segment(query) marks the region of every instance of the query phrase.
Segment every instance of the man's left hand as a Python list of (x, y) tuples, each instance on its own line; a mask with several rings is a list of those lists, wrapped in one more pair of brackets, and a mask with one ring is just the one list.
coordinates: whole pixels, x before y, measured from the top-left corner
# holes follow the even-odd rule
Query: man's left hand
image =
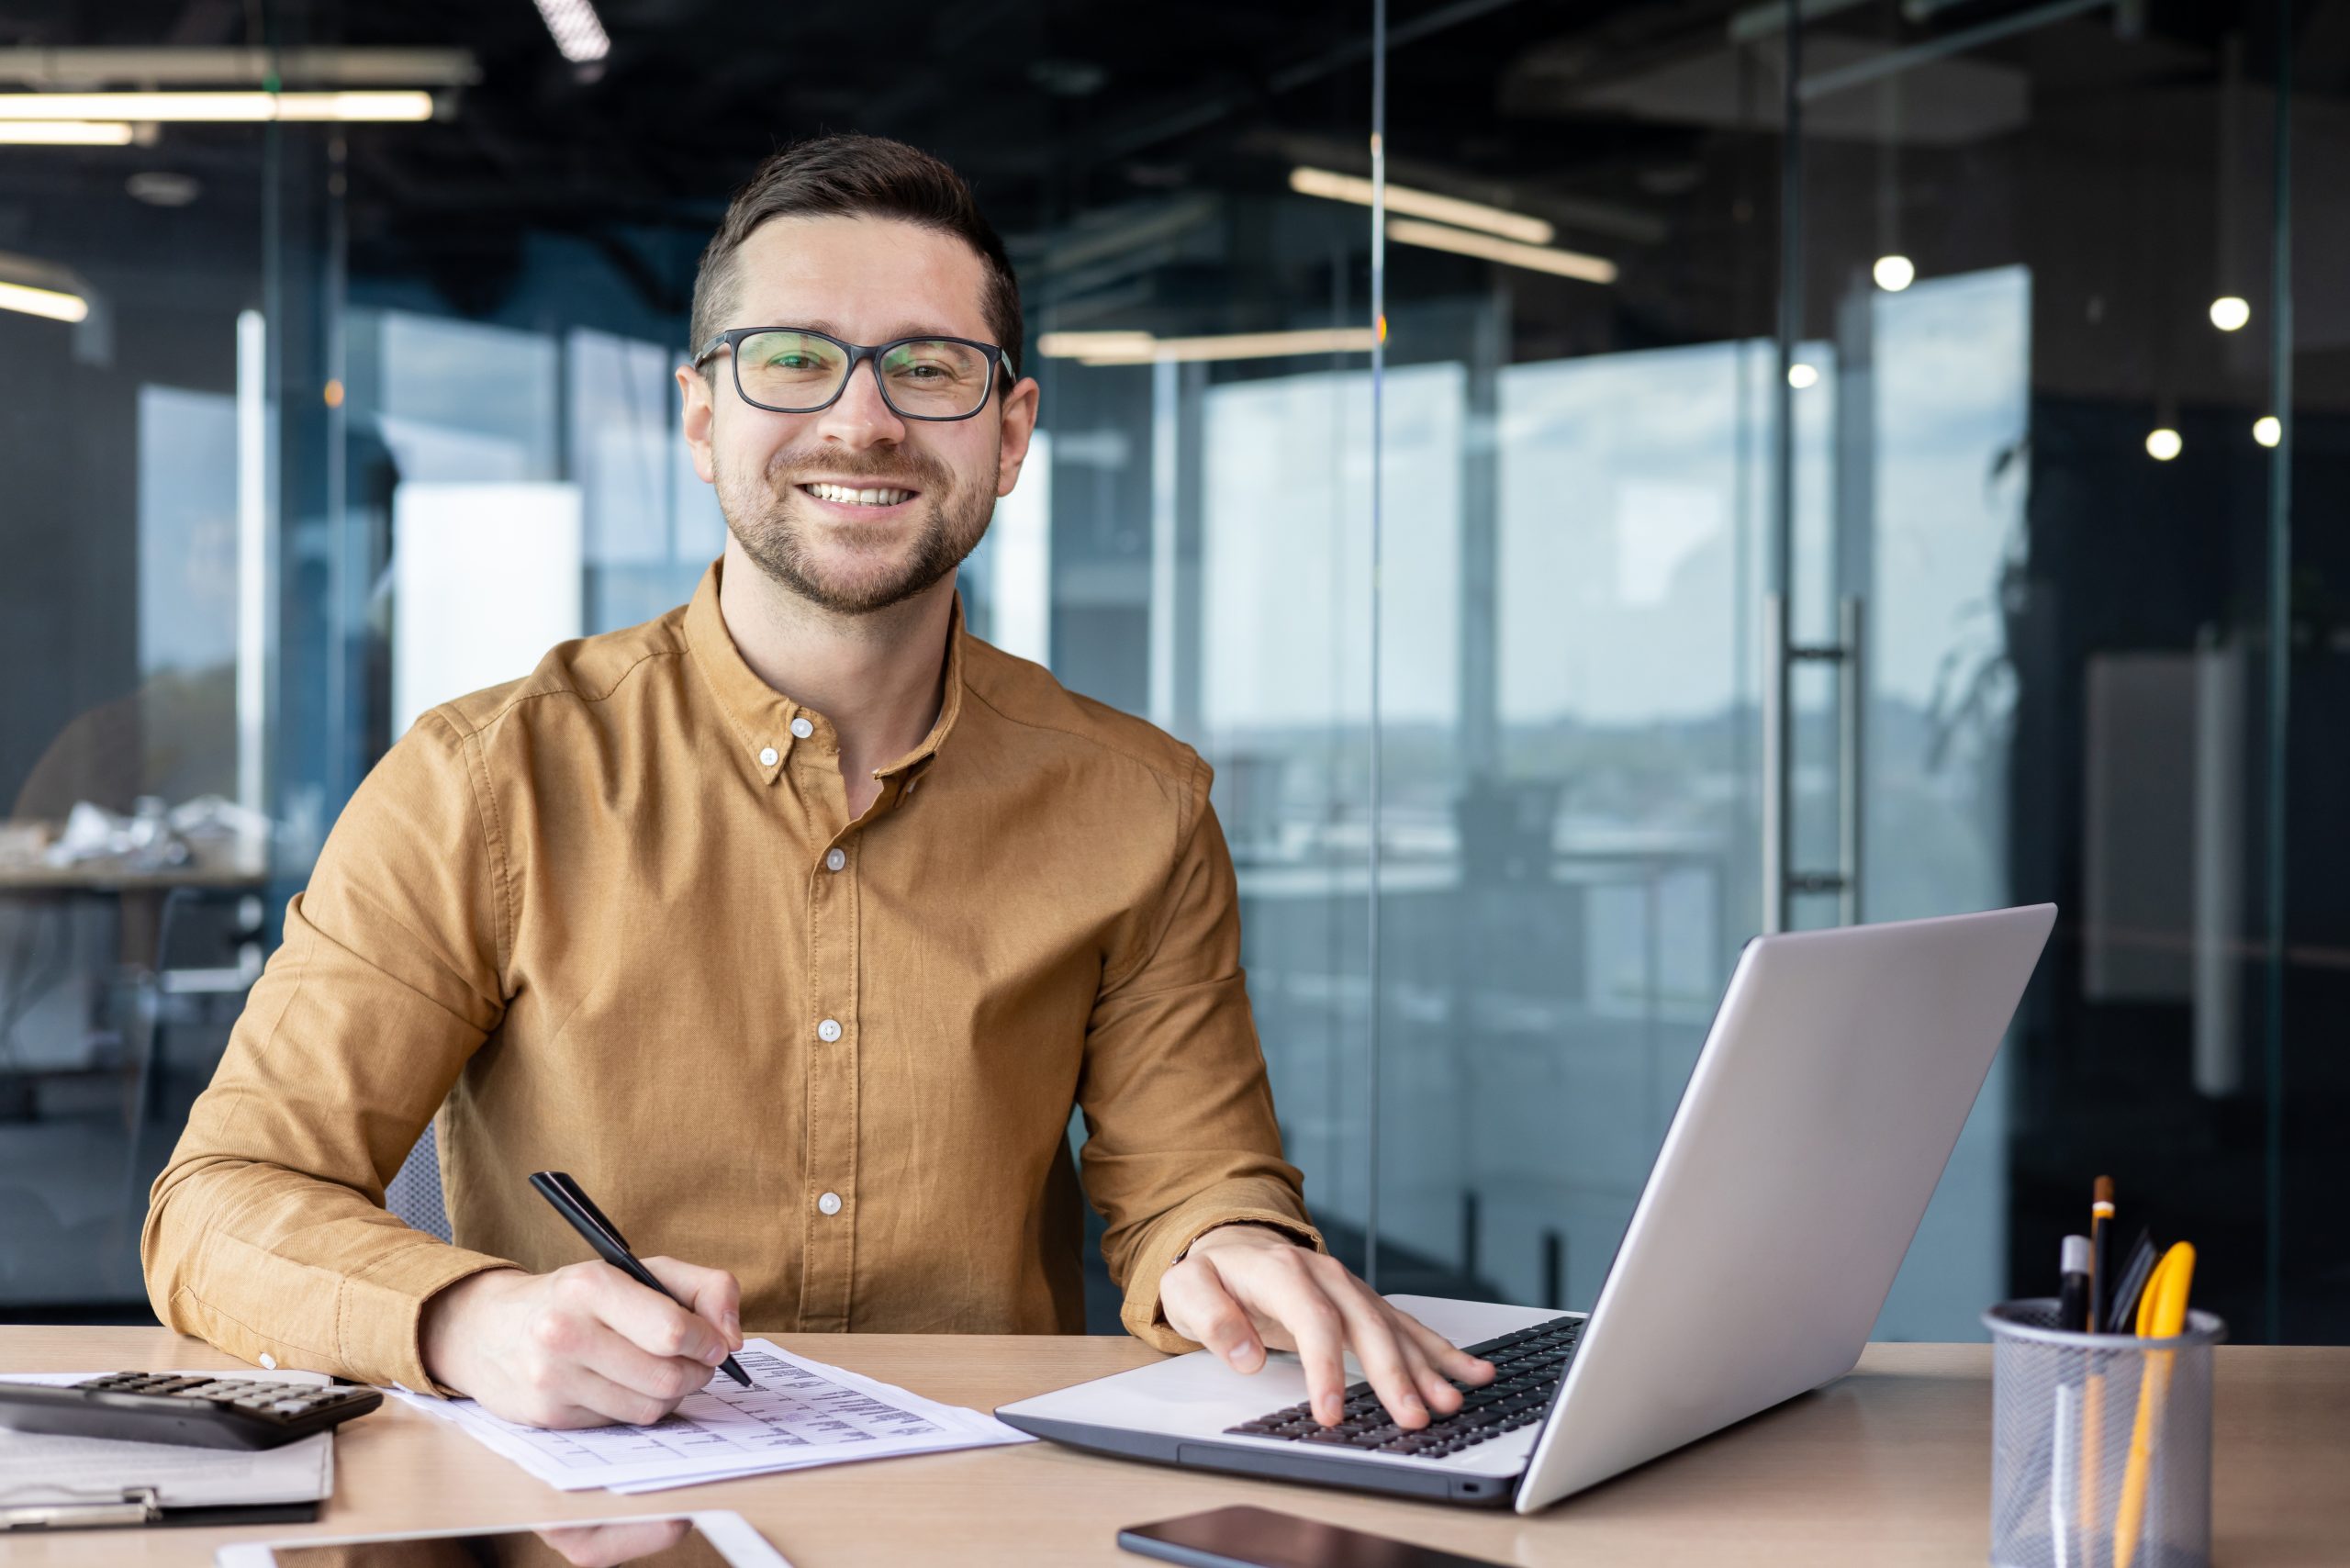
[(1267, 1349), (1294, 1350), (1304, 1367), (1314, 1417), (1325, 1427), (1338, 1425), (1344, 1416), (1345, 1352), (1352, 1350), (1389, 1417), (1400, 1427), (1414, 1430), (1460, 1410), (1463, 1395), (1451, 1380), (1477, 1386), (1495, 1376), (1492, 1364), (1468, 1355), (1413, 1317), (1393, 1307), (1337, 1260), (1298, 1245), (1279, 1232), (1251, 1224), (1232, 1224), (1203, 1234), (1161, 1280), (1159, 1305), (1170, 1328), (1213, 1351), (1239, 1372), (1252, 1373), (1265, 1364)]

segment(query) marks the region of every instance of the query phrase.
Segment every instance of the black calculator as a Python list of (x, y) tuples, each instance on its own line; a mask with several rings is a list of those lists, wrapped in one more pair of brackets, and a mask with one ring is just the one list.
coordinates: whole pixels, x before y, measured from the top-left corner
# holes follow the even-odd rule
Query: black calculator
[(373, 1387), (257, 1380), (240, 1377), (119, 1372), (62, 1386), (0, 1381), (0, 1428), (26, 1432), (236, 1450), (264, 1450), (294, 1441), (378, 1408), (384, 1396)]

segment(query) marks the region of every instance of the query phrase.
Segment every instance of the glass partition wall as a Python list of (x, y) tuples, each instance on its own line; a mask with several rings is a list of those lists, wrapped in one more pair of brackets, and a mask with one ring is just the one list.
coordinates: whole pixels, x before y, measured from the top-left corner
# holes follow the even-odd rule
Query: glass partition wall
[[(642, 621), (683, 599), (722, 540), (722, 520), (679, 443), (672, 372), (695, 263), (726, 190), (783, 135), (851, 124), (930, 147), (965, 169), (1021, 270), (1044, 425), (1022, 481), (961, 578), (970, 626), (1074, 688), (1168, 728), (1217, 769), (1214, 800), (1238, 868), (1244, 958), (1289, 1154), (1335, 1249), (1382, 1287), (1588, 1308), (1596, 1294), (1741, 943), (1758, 932), (2055, 900), (2060, 926), (1877, 1332), (1973, 1338), (1981, 1305), (2038, 1288), (2097, 1171), (2205, 1254), (2199, 1287), (2242, 1338), (2341, 1338), (2339, 1222), (2294, 1208), (2288, 1193), (2331, 1190), (2345, 1173), (2313, 1120), (2342, 1103), (2329, 1012), (2346, 1002), (2340, 510), (2349, 222), (2337, 113), (2290, 65), (2298, 40), (2337, 37), (2345, 2), (2253, 6), (2231, 20), (2116, 6), (1808, 0), (1791, 33), (1783, 4), (1617, 8), (1388, 1), (1275, 18), (1237, 7), (1199, 41), (1170, 40), (1062, 7), (1010, 6), (1010, 26), (916, 40), (920, 60), (1001, 55), (985, 126), (903, 83), (732, 103), (723, 82), (691, 146), (705, 189), (617, 196), (577, 177), (579, 145), (624, 187), (677, 126), (612, 154), (610, 121), (708, 40), (616, 32), (609, 73), (550, 70), (524, 18), (421, 126), (168, 128), (129, 148), (0, 149), (0, 278), (21, 259), (92, 303), (79, 325), (8, 313), (0, 792), (15, 803), (0, 885), (0, 1314), (99, 1316), (140, 1311), (134, 1244), (144, 1190), (202, 1082), (286, 898), (357, 780), (424, 705), (512, 677), (554, 642)], [(197, 893), (40, 868), (77, 806), (217, 798), (194, 825), (231, 874)], [(416, 44), (397, 24), (260, 6), (278, 43)], [(814, 11), (744, 48), (816, 48), (830, 22)], [(1106, 1279), (1091, 1282), (1097, 1327), (1115, 1327)]]
[[(124, 186), (123, 148), (0, 143), (0, 1311), (72, 1316), (84, 1305), (140, 1299), (135, 1248), (146, 1182), (226, 1036), (202, 1017), (215, 998), (194, 986), (166, 998), (153, 979), (166, 961), (207, 970), (218, 990), (237, 991), (256, 965), (264, 848), (255, 830), (269, 669), (261, 635), (270, 556), (261, 523), (266, 473), (264, 214), (273, 189), (267, 151), (254, 127), (205, 128), (190, 136), (170, 180)], [(58, 842), (119, 849), (116, 870), (52, 862)], [(196, 849), (194, 860), (166, 859), (166, 842)]]
[[(1449, 1255), (1510, 1298), (1587, 1308), (1595, 1297), (1740, 941), (1751, 933), (2055, 901), (2058, 930), (1878, 1324), (1881, 1338), (1972, 1338), (1984, 1303), (2048, 1283), (2059, 1237), (2082, 1226), (2090, 1176), (2111, 1172), (2143, 1220), (2202, 1245), (2199, 1291), (2248, 1337), (2339, 1338), (2342, 1238), (2289, 1196), (2344, 1175), (2295, 1108), (2342, 1088), (2323, 1023), (2342, 969), (2340, 885), (2310, 884), (2299, 844), (2334, 835), (2304, 779), (2340, 767), (2330, 547), (2289, 530), (2296, 497), (2334, 477), (2305, 454), (2344, 387), (2329, 340), (2290, 316), (2340, 279), (2286, 265), (2293, 219), (2338, 236), (2343, 189), (2278, 133), (2317, 122), (2293, 97), (2294, 44), (2339, 8), (2254, 6), (2195, 18), (2094, 3), (1994, 7), (1832, 1), (1672, 13), (1654, 7), (1514, 33), (1507, 14), (1464, 20), (1494, 63), (1464, 82), (1462, 50), (1431, 36), (1391, 50), (1383, 134), (1390, 364), (1457, 366), (1467, 420), (1447, 533), (1389, 533), (1383, 608), (1459, 647), (1441, 702), (1383, 701), (1378, 1156), (1381, 1245)], [(1471, 199), (1438, 230), (1410, 216), (1426, 191)], [(1391, 398), (1390, 428), (1425, 420)]]

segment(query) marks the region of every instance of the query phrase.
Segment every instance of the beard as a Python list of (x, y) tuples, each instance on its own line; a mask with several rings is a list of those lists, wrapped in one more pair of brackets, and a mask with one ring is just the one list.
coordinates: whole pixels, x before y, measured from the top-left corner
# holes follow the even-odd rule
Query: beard
[[(758, 475), (740, 473), (713, 457), (717, 498), (730, 531), (752, 560), (775, 581), (806, 601), (839, 615), (867, 615), (903, 602), (928, 589), (958, 567), (983, 537), (994, 509), (991, 485), (961, 482), (946, 466), (927, 454), (909, 451), (849, 454), (808, 448), (780, 451)], [(838, 539), (842, 526), (823, 517), (789, 476), (806, 471), (918, 490), (910, 507), (912, 536), (909, 546), (898, 524), (888, 540)]]

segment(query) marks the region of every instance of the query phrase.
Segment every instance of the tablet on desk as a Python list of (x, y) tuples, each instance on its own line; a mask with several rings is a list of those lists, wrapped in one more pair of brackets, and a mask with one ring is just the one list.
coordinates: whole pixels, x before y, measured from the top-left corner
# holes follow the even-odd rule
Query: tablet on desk
[[(439, 1568), (444, 1558), (450, 1568), (479, 1568), (479, 1564), (591, 1568), (789, 1568), (789, 1564), (744, 1518), (729, 1510), (553, 1522), (532, 1525), (233, 1544), (218, 1549), (217, 1568)], [(434, 1556), (429, 1544), (445, 1543), (444, 1556)]]

